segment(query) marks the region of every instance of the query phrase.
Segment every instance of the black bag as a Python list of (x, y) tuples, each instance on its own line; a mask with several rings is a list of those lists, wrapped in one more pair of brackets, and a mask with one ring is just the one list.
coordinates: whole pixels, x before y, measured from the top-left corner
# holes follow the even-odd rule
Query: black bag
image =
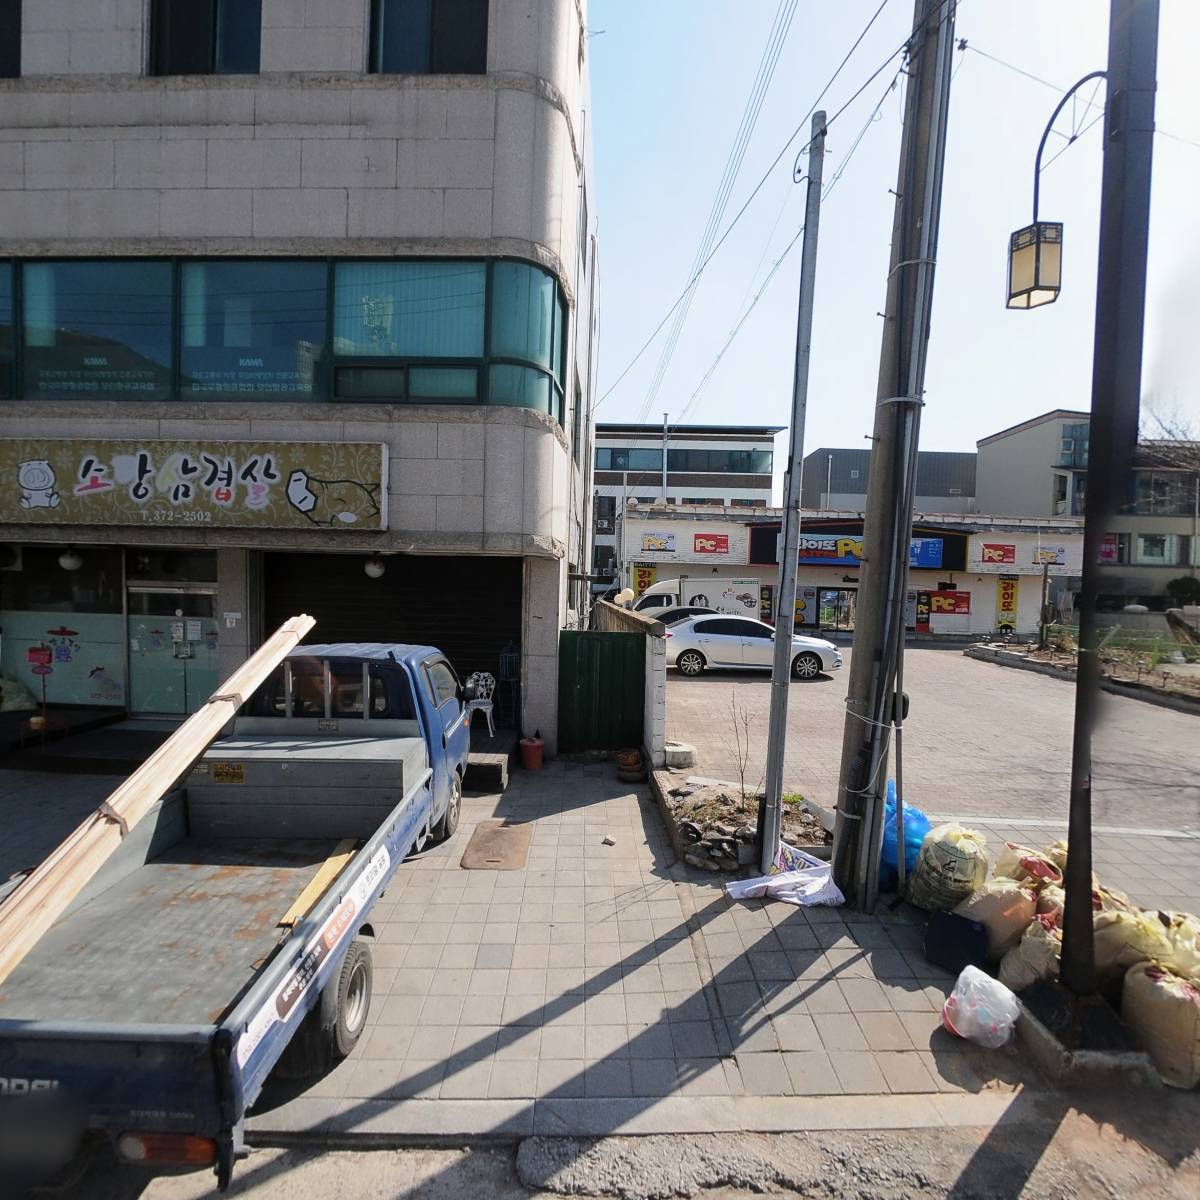
[(925, 943), (925, 956), (929, 962), (956, 975), (968, 964), (984, 970), (987, 956), (988, 940), (986, 927), (981, 923), (952, 912), (938, 911), (931, 914), (926, 930)]

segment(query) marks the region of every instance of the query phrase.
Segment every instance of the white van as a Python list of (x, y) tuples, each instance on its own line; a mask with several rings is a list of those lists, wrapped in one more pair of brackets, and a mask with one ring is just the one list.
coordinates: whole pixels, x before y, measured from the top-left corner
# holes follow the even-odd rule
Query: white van
[(730, 579), (711, 576), (682, 577), (653, 584), (642, 593), (633, 606), (634, 610), (653, 614), (654, 610), (685, 605), (709, 608), (721, 614), (758, 618), (760, 610), (760, 584), (757, 578)]

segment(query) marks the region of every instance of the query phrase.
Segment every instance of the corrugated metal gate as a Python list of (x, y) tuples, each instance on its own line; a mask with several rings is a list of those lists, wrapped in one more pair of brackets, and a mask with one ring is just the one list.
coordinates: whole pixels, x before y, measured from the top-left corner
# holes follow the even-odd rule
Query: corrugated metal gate
[(564, 630), (560, 632), (558, 748), (560, 752), (642, 747), (645, 687), (645, 637), (639, 633)]

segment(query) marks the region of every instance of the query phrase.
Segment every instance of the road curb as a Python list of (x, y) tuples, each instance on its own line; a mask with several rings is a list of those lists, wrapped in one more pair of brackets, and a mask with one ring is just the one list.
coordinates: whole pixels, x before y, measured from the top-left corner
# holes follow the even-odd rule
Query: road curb
[[(1039, 674), (1069, 682), (1075, 682), (1076, 674), (1075, 668), (1066, 668), (1028, 660), (1025, 656), (1001, 649), (981, 646), (972, 646), (962, 651), (964, 657)], [(1200, 716), (1200, 702), (1178, 697), (1159, 694), (1139, 684), (1102, 677), (1100, 684), (1102, 690), (1108, 693), (1144, 702), (1190, 715)]]

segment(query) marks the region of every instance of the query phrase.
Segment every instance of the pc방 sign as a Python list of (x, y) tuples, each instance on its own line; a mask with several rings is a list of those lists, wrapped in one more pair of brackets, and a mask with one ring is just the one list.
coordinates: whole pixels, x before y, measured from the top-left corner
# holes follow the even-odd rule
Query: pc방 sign
[(997, 576), (996, 629), (1002, 632), (1016, 632), (1019, 592), (1019, 575), (1005, 574)]
[(694, 535), (693, 546), (695, 553), (710, 554), (729, 554), (729, 538), (727, 534), (718, 534), (698, 533)]

